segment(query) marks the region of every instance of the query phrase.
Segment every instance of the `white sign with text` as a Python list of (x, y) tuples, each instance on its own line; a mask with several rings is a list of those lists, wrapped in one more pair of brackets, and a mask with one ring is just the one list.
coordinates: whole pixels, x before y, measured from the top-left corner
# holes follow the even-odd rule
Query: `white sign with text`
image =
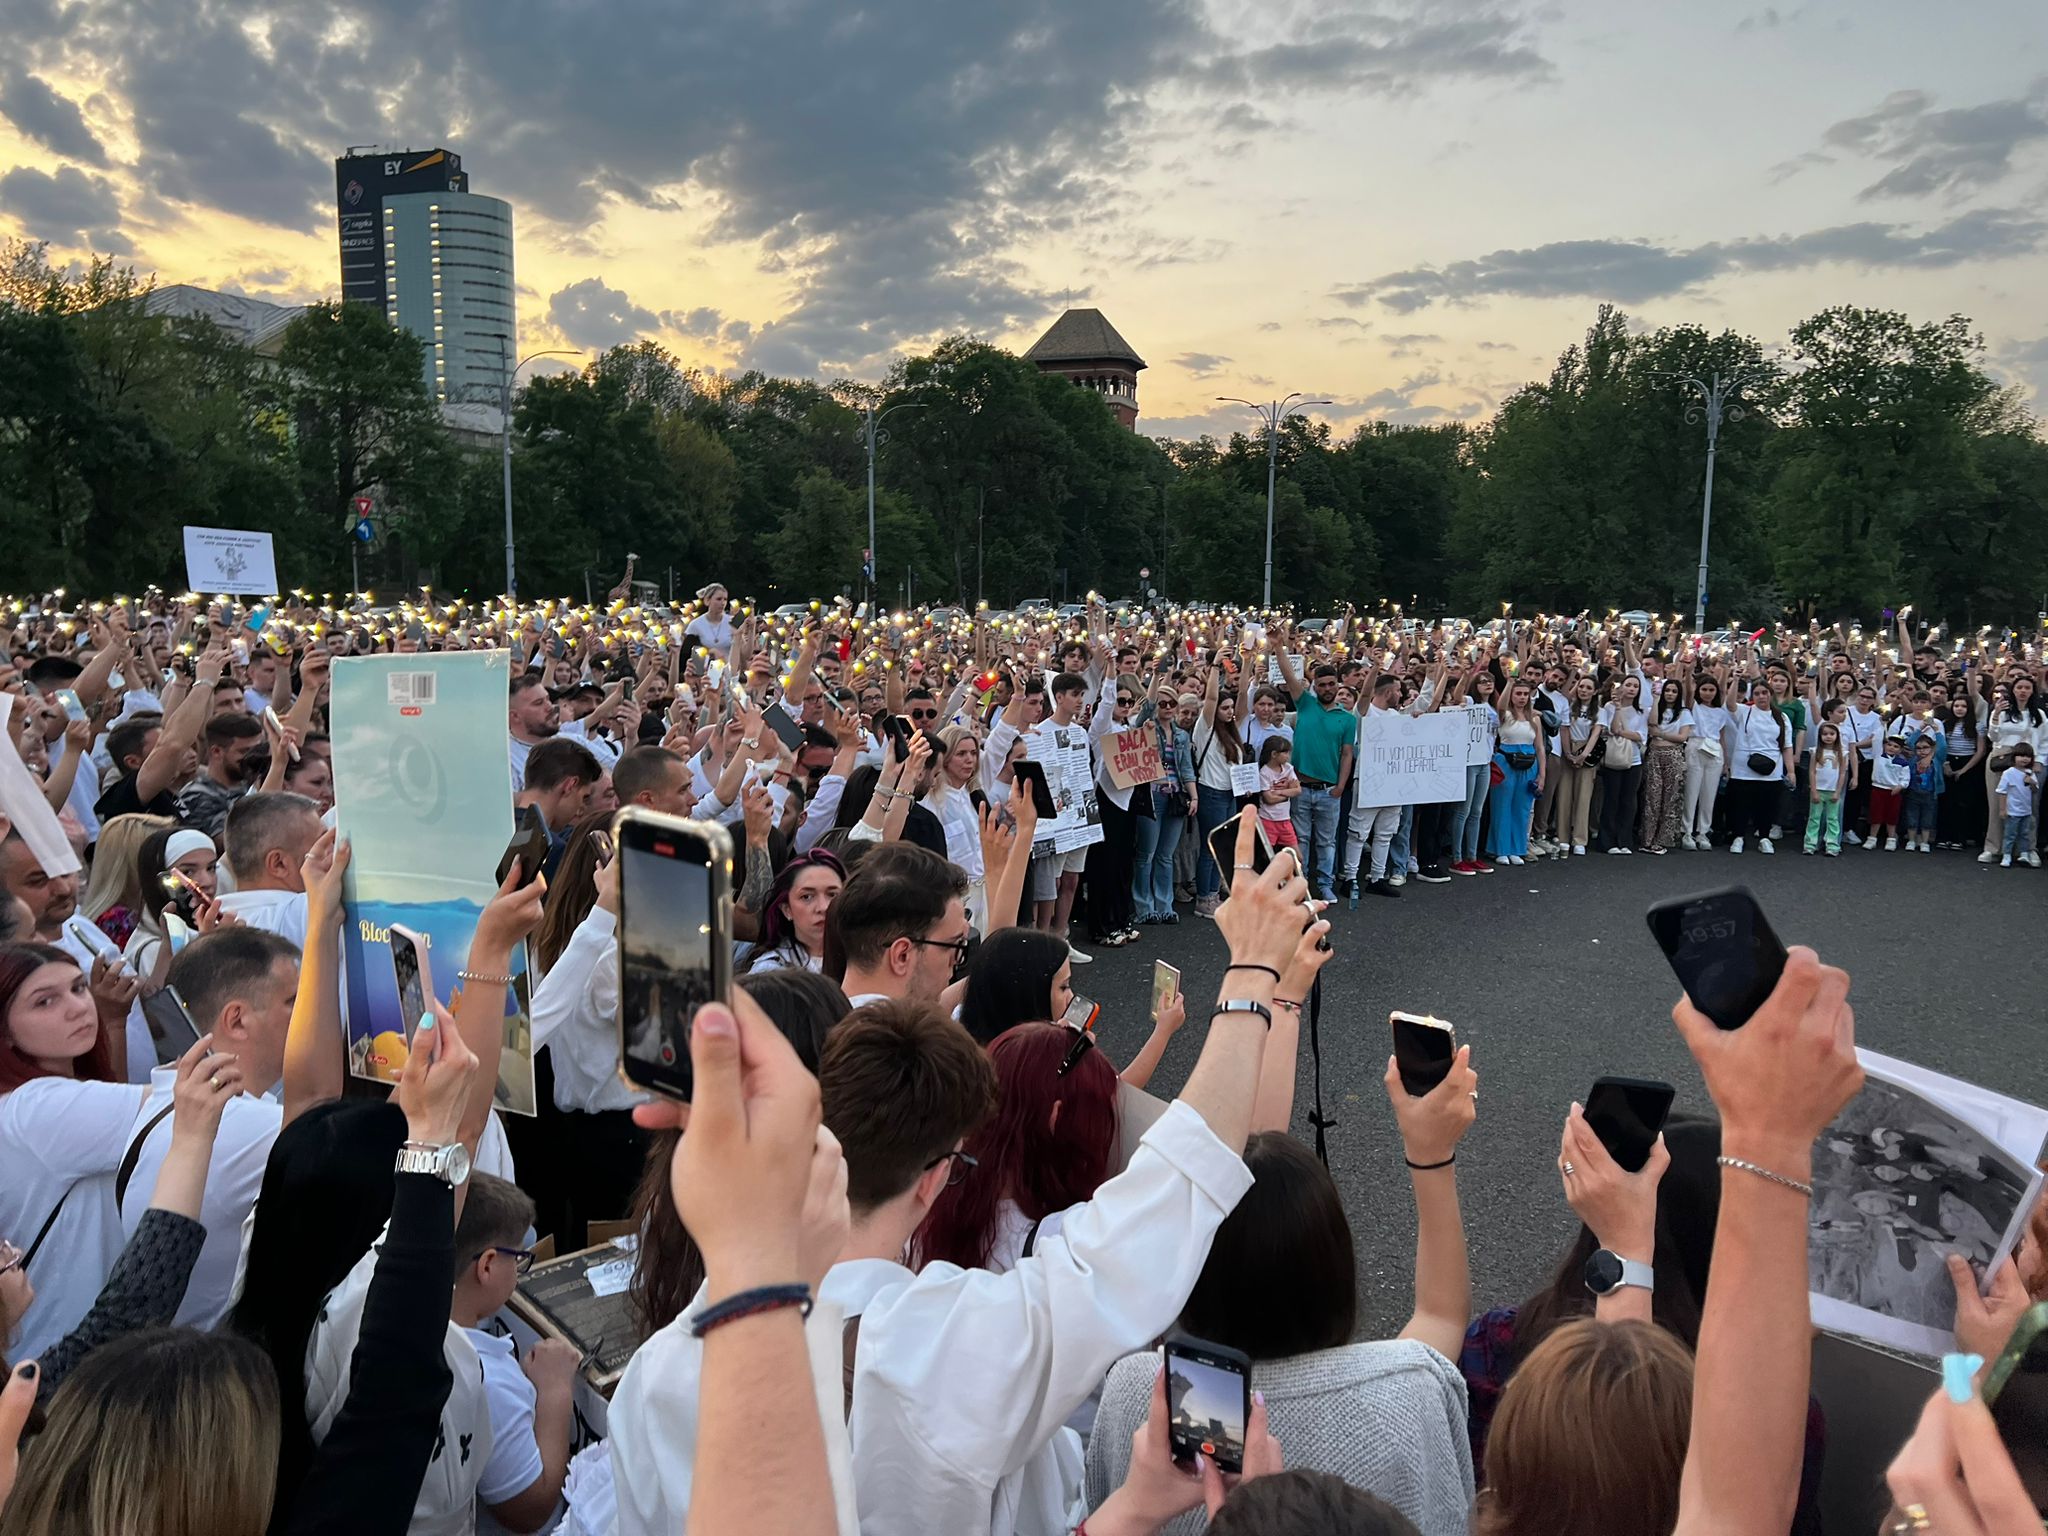
[(1442, 714), (1465, 718), (1468, 728), (1466, 766), (1477, 766), (1490, 763), (1494, 750), (1495, 715), (1490, 705), (1472, 704), (1445, 709)]
[(1465, 795), (1469, 726), (1463, 710), (1417, 717), (1373, 710), (1361, 721), (1355, 805), (1368, 808), (1463, 801)]
[(272, 535), (265, 532), (185, 526), (183, 532), (189, 590), (198, 594), (273, 595), (279, 591)]

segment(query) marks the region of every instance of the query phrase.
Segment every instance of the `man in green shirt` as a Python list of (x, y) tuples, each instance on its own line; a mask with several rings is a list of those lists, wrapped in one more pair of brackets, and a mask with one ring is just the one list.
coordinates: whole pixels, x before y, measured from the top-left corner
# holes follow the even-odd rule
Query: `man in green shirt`
[(1291, 810), (1303, 864), (1316, 900), (1331, 900), (1341, 800), (1352, 769), (1358, 730), (1358, 716), (1336, 703), (1339, 674), (1336, 666), (1326, 663), (1315, 666), (1313, 687), (1303, 683), (1283, 645), (1278, 655), (1286, 687), (1296, 706), (1292, 763), (1303, 789)]

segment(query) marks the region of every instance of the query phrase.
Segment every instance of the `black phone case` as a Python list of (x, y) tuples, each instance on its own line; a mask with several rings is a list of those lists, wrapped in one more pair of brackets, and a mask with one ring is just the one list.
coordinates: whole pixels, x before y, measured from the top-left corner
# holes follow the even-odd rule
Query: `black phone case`
[(1602, 1077), (1593, 1084), (1582, 1109), (1586, 1120), (1619, 1166), (1632, 1173), (1643, 1169), (1676, 1095), (1672, 1085), (1661, 1081), (1618, 1077)]
[[(1694, 1006), (1722, 1030), (1741, 1028), (1771, 994), (1782, 974), (1787, 952), (1750, 890), (1738, 885), (1659, 902), (1646, 911), (1647, 924)], [(1706, 936), (1698, 942), (1688, 941), (1688, 926)], [(1715, 930), (1726, 928), (1726, 937), (1715, 937)]]
[[(1448, 1030), (1437, 1030), (1400, 1020), (1391, 1022), (1397, 1070), (1404, 1089), (1411, 1097), (1424, 1097), (1446, 1078), (1456, 1058), (1455, 1036)], [(1449, 1054), (1440, 1058), (1428, 1050), (1427, 1046), (1438, 1043), (1429, 1036), (1440, 1036), (1451, 1044)]]

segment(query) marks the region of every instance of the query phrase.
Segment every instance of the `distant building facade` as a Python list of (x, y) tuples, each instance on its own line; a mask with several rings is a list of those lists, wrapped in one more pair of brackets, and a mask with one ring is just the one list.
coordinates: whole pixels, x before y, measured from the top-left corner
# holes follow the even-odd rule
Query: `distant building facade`
[(1067, 309), (1023, 355), (1043, 372), (1062, 375), (1078, 385), (1101, 394), (1121, 425), (1134, 431), (1139, 409), (1137, 397), (1137, 373), (1148, 366), (1098, 309)]

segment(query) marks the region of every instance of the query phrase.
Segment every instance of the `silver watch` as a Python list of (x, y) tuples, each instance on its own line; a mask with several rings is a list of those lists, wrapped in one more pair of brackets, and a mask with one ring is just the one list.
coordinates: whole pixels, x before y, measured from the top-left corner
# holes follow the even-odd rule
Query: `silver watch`
[(467, 1179), (471, 1171), (471, 1160), (465, 1146), (460, 1143), (438, 1145), (409, 1141), (402, 1145), (397, 1155), (395, 1167), (398, 1173), (424, 1173), (434, 1175), (453, 1187), (460, 1187)]
[(1596, 1296), (1605, 1296), (1623, 1287), (1632, 1286), (1654, 1292), (1653, 1269), (1650, 1264), (1624, 1258), (1602, 1247), (1589, 1257), (1583, 1269), (1582, 1277), (1587, 1289)]

